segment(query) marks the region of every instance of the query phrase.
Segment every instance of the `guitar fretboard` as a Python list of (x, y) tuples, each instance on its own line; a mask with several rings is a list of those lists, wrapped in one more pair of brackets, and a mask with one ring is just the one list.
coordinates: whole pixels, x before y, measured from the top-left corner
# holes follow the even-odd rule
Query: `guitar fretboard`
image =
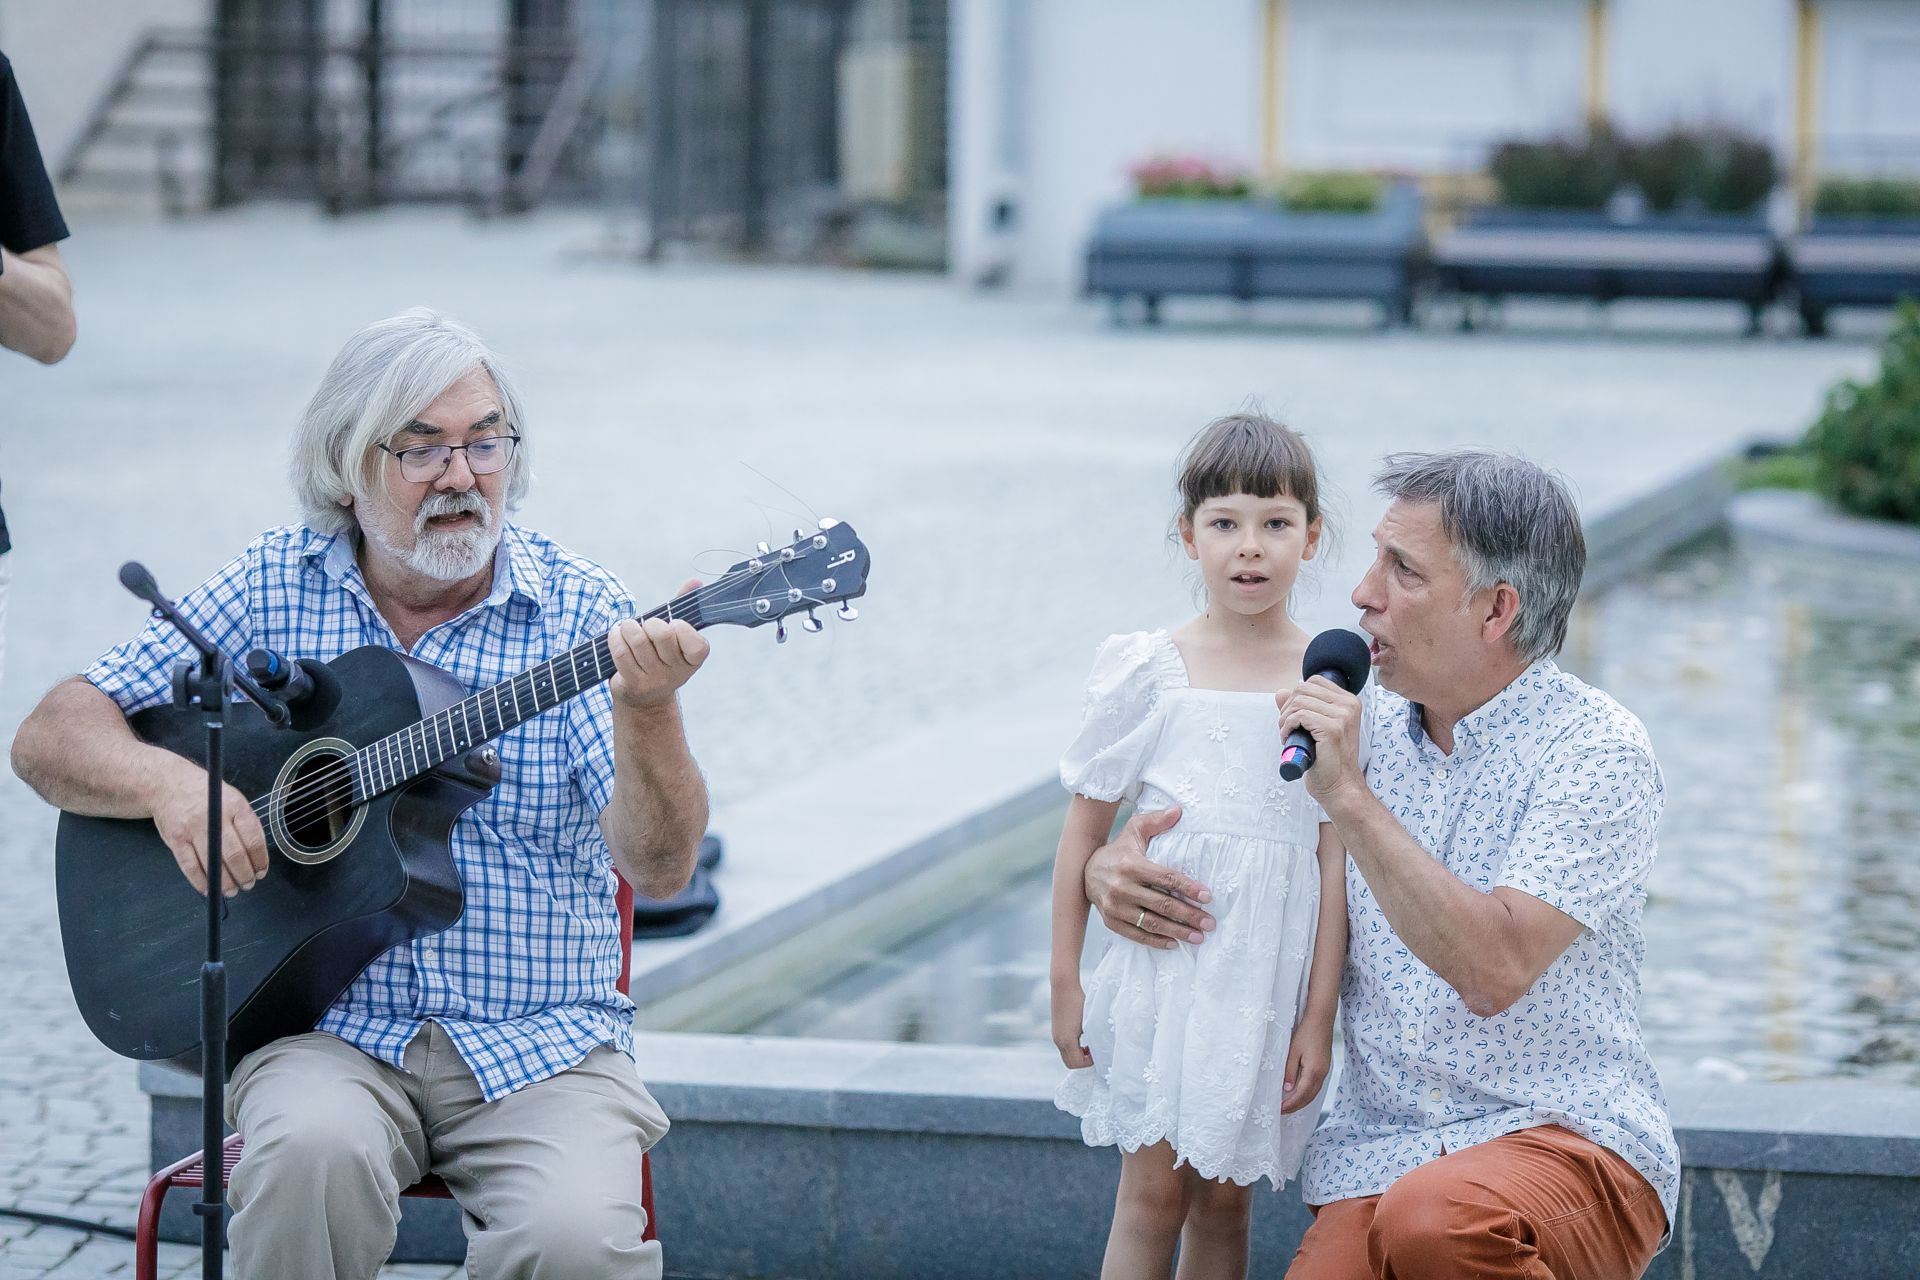
[[(352, 758), (353, 801), (357, 804), (401, 785), (443, 762), (463, 754), (611, 678), (616, 670), (609, 646), (609, 634), (600, 635), (526, 671), (490, 687), (355, 752)], [(642, 615), (641, 619), (686, 620), (697, 628), (706, 625), (692, 593)]]

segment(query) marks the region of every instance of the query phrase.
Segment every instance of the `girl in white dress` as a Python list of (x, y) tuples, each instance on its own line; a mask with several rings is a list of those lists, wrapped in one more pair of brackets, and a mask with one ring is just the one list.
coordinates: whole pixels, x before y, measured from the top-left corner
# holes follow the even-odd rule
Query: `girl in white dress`
[[(1286, 608), (1301, 566), (1319, 547), (1322, 523), (1314, 461), (1300, 436), (1260, 414), (1242, 413), (1214, 422), (1190, 443), (1180, 474), (1179, 539), (1206, 587), (1207, 610), (1178, 629), (1113, 636), (1099, 648), (1089, 680), (1083, 726), (1061, 763), (1072, 798), (1055, 862), (1051, 967), (1053, 1035), (1069, 1073), (1057, 1094), (1057, 1105), (1081, 1118), (1085, 1142), (1122, 1148), (1122, 1170), (1102, 1276), (1167, 1278), (1178, 1243), (1180, 1280), (1246, 1275), (1251, 1185), (1265, 1177), (1278, 1189), (1298, 1171), (1327, 1072), (1346, 936), (1343, 847), (1300, 781), (1282, 781), (1276, 695), (1298, 683), (1308, 638)], [(1089, 910), (1083, 871), (1127, 800), (1140, 812), (1179, 809), (1178, 822), (1150, 842), (1147, 856), (1205, 885), (1216, 927), (1203, 941), (1155, 950), (1140, 932), (1111, 941), (1083, 990), (1080, 967)]]

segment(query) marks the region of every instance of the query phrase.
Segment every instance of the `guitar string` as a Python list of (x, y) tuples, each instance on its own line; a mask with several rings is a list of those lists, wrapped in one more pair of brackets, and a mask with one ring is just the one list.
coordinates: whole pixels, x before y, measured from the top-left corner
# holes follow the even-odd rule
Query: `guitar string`
[[(473, 703), (482, 729), (488, 729), (485, 695), (493, 694), (494, 715), (501, 714), (501, 692), (507, 693), (520, 724), (612, 677), (599, 672), (611, 659), (611, 652), (603, 659), (596, 650), (609, 638), (604, 634), (559, 656), (477, 693), (347, 756), (341, 756), (318, 772), (249, 803), (258, 817), (265, 817), (279, 798), (286, 797), (282, 825), (298, 825), (336, 805), (335, 794), (343, 781), (351, 787), (355, 763), (366, 750), (376, 753), (365, 761), (377, 769), (391, 767), (407, 781), (459, 752), (448, 752), (422, 769), (409, 762), (439, 752), (441, 735), (458, 742), (460, 732), (455, 720), (472, 718), (465, 709)], [(573, 689), (530, 715), (519, 714), (522, 693), (539, 703), (538, 678), (544, 666), (550, 690), (559, 695), (558, 677), (563, 658), (568, 662)], [(580, 682), (577, 659), (584, 653), (593, 663), (594, 678)], [(462, 747), (467, 750), (511, 730), (505, 723)], [(786, 608), (780, 616), (829, 602), (805, 599)], [(362, 802), (392, 788), (383, 785), (376, 790), (366, 786)], [(640, 616), (644, 619), (667, 616), (666, 606)], [(364, 780), (371, 784), (374, 775), (363, 771)]]
[[(354, 761), (361, 752), (383, 747), (411, 733), (416, 728), (439, 718), (448, 712), (493, 693), (496, 715), (500, 706), (499, 690), (504, 686), (511, 694), (516, 715), (519, 707), (521, 680), (526, 680), (527, 691), (538, 701), (537, 686), (534, 676), (541, 665), (556, 669), (559, 658), (554, 658), (490, 686), (447, 708), (336, 760), (320, 772), (249, 802), (257, 817), (264, 819), (278, 798), (287, 797), (287, 806), (283, 810), (283, 823), (292, 824), (303, 822), (331, 807), (332, 802), (328, 793), (344, 779), (350, 784)], [(685, 601), (703, 603), (723, 587), (731, 586), (736, 579), (724, 578), (639, 616), (641, 620), (667, 616)], [(591, 649), (609, 639), (611, 631), (574, 647), (561, 656), (569, 659), (577, 674), (576, 652)], [(406, 744), (398, 743), (391, 747), (382, 758), (404, 765)], [(577, 687), (564, 701), (609, 678), (598, 675), (599, 658), (597, 653), (589, 653), (594, 660), (596, 676), (592, 684)], [(303, 801), (310, 796), (313, 802), (297, 810), (290, 807), (295, 802), (292, 798), (298, 795)], [(480, 740), (484, 741), (509, 731), (504, 725), (498, 732)], [(486, 722), (486, 713), (482, 704), (480, 715), (483, 729)], [(784, 570), (789, 561), (772, 567)], [(756, 571), (742, 572), (739, 577), (749, 576)], [(549, 687), (558, 688), (553, 683), (550, 671)], [(533, 717), (523, 717), (521, 723)]]
[[(577, 657), (580, 650), (591, 650), (608, 639), (610, 632), (570, 649), (566, 653), (478, 692), (461, 701), (334, 762), (319, 772), (248, 802), (258, 818), (264, 820), (278, 799), (286, 798), (282, 816), (283, 825), (302, 823), (334, 806), (332, 793), (344, 779), (351, 786), (354, 763), (362, 751), (387, 748), (380, 758), (404, 763), (410, 744), (406, 739), (422, 727), (444, 719), (447, 735), (457, 741), (452, 713), (493, 692), (496, 714), (499, 709), (499, 692), (503, 686), (510, 692), (517, 715), (523, 679), (526, 691), (538, 702), (537, 675), (541, 667), (547, 667), (549, 687), (558, 693), (557, 674), (561, 658), (567, 658), (576, 688), (553, 703), (558, 705), (611, 677), (598, 675), (599, 654), (594, 653), (596, 678), (589, 684), (578, 684)], [(673, 610), (687, 602), (703, 603), (741, 579), (767, 571), (763, 568), (723, 578), (640, 616), (642, 620), (657, 617), (670, 617)], [(821, 607), (832, 601), (804, 596), (768, 618), (779, 619), (809, 608)], [(780, 561), (767, 567), (778, 571), (788, 590), (792, 589), (788, 572), (804, 555), (792, 561)], [(440, 727), (434, 728), (435, 741), (430, 747), (425, 736), (418, 736), (413, 751), (418, 756), (437, 749)], [(469, 748), (509, 731), (504, 725), (497, 732), (476, 740)], [(483, 730), (487, 721), (483, 703), (479, 713)], [(370, 792), (362, 802), (390, 788), (382, 787), (380, 792)], [(412, 770), (409, 778), (426, 770)]]
[[(524, 678), (527, 692), (538, 702), (538, 666), (479, 692), (349, 755), (338, 758), (333, 765), (280, 791), (270, 792), (249, 804), (261, 817), (281, 795), (311, 797), (311, 802), (298, 809), (287, 809), (282, 822), (302, 822), (334, 804), (326, 793), (352, 772), (354, 762), (362, 752), (383, 748), (386, 753), (380, 758), (406, 767), (409, 750), (417, 758), (439, 748), (439, 734), (458, 740), (453, 724), (455, 710), (465, 716), (464, 706), (469, 702), (477, 703), (483, 730), (486, 726), (486, 712), (479, 698), (493, 692), (496, 714), (499, 709), (499, 690), (504, 686), (511, 693), (517, 715), (521, 682)], [(810, 557), (811, 552), (802, 552), (792, 560), (780, 560), (763, 568), (726, 576), (640, 616), (643, 620), (658, 617), (671, 617), (672, 610), (686, 601), (706, 603), (717, 593), (744, 578), (777, 570), (786, 590), (795, 590), (789, 575), (793, 565)], [(560, 655), (567, 658), (575, 687), (537, 715), (611, 677), (598, 675), (600, 658), (595, 652), (595, 679), (589, 684), (578, 683), (577, 654), (582, 649), (590, 650), (608, 638), (604, 634)], [(777, 620), (805, 610), (832, 604), (832, 598), (805, 596), (784, 605), (779, 613), (768, 615), (769, 620)], [(539, 665), (547, 668), (549, 687), (558, 694), (559, 656)], [(466, 749), (509, 731), (506, 725), (468, 744)], [(429, 727), (435, 737), (431, 745), (421, 728)], [(407, 774), (408, 781), (426, 769), (413, 768)], [(364, 798), (368, 799), (390, 788), (384, 787)], [(522, 723), (533, 716), (523, 716)]]

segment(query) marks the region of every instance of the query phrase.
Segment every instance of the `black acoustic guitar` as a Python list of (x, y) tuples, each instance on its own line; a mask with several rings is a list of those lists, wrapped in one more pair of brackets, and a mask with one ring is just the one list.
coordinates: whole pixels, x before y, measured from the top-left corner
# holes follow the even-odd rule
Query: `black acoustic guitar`
[[(463, 893), (449, 844), (453, 822), (499, 779), (493, 739), (615, 674), (606, 634), (472, 695), (451, 674), (378, 645), (354, 649), (326, 664), (339, 688), (338, 703), (304, 731), (275, 729), (248, 703), (231, 707), (223, 743), (223, 773), (259, 813), (269, 843), (270, 875), (229, 901), (222, 927), (230, 1009), (227, 1071), (253, 1048), (309, 1029), (367, 965), (394, 945), (446, 929), (463, 914)], [(73, 993), (89, 1029), (115, 1053), (198, 1070), (201, 1048), (198, 978), (204, 955), (204, 900), (188, 884), (152, 822), (62, 814), (56, 845), (56, 887), (64, 950)], [(805, 610), (807, 630), (821, 629), (813, 610), (864, 595), (869, 553), (849, 525), (827, 521), (818, 532), (735, 565), (714, 581), (642, 616), (707, 625), (767, 625)], [(128, 722), (139, 738), (204, 763), (204, 730), (199, 713), (166, 706), (135, 713)]]

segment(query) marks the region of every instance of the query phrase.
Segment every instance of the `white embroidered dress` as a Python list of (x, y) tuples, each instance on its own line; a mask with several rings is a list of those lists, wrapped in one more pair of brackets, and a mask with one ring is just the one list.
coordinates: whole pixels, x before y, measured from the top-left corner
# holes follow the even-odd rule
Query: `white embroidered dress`
[(1100, 800), (1132, 799), (1140, 813), (1181, 806), (1178, 825), (1150, 842), (1148, 856), (1207, 885), (1217, 926), (1204, 943), (1163, 950), (1112, 940), (1087, 982), (1083, 1033), (1094, 1065), (1070, 1071), (1056, 1094), (1057, 1106), (1081, 1118), (1084, 1141), (1132, 1151), (1165, 1139), (1200, 1175), (1246, 1185), (1265, 1176), (1277, 1188), (1296, 1174), (1321, 1101), (1282, 1117), (1282, 1088), (1291, 1031), (1305, 998), (1320, 898), (1316, 849), (1321, 812), (1300, 784), (1278, 777), (1281, 742), (1273, 694), (1191, 688), (1180, 655), (1165, 631), (1114, 636), (1100, 647), (1090, 676), (1083, 727), (1061, 762), (1062, 781), (1070, 791)]

